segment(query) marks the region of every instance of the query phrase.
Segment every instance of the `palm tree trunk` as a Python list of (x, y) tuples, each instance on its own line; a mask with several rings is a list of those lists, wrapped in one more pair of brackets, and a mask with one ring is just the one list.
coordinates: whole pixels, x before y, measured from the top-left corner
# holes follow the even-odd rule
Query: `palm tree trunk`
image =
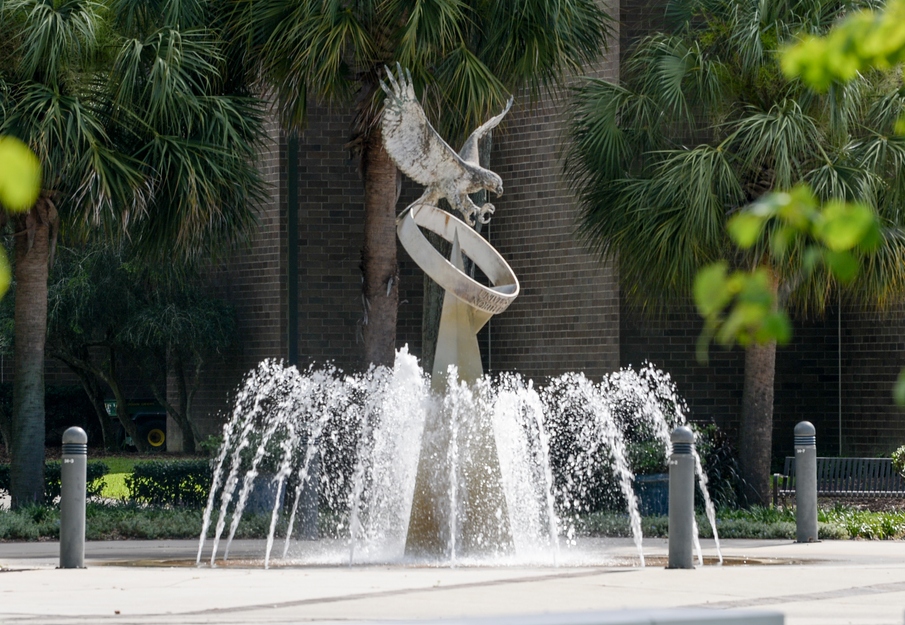
[(12, 508), (43, 502), (45, 418), (44, 407), (44, 357), (47, 323), (48, 277), (54, 212), (51, 202), (42, 197), (28, 213), (15, 219), (15, 265), (16, 295), (14, 317), (15, 330), (13, 399), (10, 489)]
[(776, 342), (760, 345), (756, 344), (747, 348), (745, 356), (744, 383), (739, 451), (739, 465), (743, 482), (743, 500), (748, 505), (767, 505), (770, 500), (770, 484), (769, 480), (772, 449), (772, 432)]
[(395, 354), (396, 327), (398, 303), (398, 277), (395, 211), (399, 193), (399, 173), (384, 147), (380, 130), (376, 127), (368, 136), (362, 155), (362, 170), (364, 178), (365, 200), (365, 222), (364, 245), (362, 253), (363, 293), (363, 330), (365, 363), (392, 366)]

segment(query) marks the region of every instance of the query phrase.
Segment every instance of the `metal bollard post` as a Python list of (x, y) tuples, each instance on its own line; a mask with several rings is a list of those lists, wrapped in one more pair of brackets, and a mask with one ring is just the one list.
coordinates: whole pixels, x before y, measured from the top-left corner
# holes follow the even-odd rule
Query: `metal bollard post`
[(693, 455), (694, 435), (690, 428), (682, 426), (675, 429), (671, 434), (672, 452), (669, 461), (668, 558), (668, 569), (693, 569), (694, 511), (694, 480), (695, 464)]
[(800, 543), (807, 542), (818, 542), (817, 504), (816, 433), (815, 427), (809, 421), (804, 421), (797, 424), (794, 429), (795, 461), (795, 489), (796, 511), (796, 541)]
[(84, 430), (78, 427), (70, 427), (62, 434), (61, 493), (60, 544), (60, 568), (84, 568), (86, 516), (87, 441), (87, 435)]

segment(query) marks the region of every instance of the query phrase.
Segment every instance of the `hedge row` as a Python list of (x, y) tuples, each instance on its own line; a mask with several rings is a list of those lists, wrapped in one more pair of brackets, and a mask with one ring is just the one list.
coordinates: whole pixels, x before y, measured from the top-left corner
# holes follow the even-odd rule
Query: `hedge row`
[[(59, 497), (61, 492), (61, 461), (50, 461), (45, 464), (44, 483), (45, 500), (52, 501)], [(87, 497), (99, 497), (104, 486), (103, 477), (109, 473), (109, 468), (105, 463), (98, 461), (90, 461), (87, 465)], [(0, 464), (0, 491), (10, 492), (10, 466), (6, 464)]]
[(152, 461), (136, 463), (130, 476), (126, 478), (126, 485), (130, 493), (130, 499), (137, 502), (159, 505), (169, 505), (189, 507), (204, 507), (212, 481), (212, 473), (209, 460), (202, 460)]
[[(212, 472), (208, 459), (195, 460), (161, 461), (156, 460), (136, 463), (125, 481), (130, 494), (128, 500), (136, 503), (188, 507), (201, 507), (205, 505), (212, 480)], [(109, 473), (107, 465), (99, 461), (87, 464), (87, 494), (89, 498), (102, 496), (105, 475)], [(52, 502), (61, 494), (61, 462), (52, 461), (45, 464), (45, 501)], [(0, 491), (10, 491), (10, 469), (8, 464), (0, 464)]]

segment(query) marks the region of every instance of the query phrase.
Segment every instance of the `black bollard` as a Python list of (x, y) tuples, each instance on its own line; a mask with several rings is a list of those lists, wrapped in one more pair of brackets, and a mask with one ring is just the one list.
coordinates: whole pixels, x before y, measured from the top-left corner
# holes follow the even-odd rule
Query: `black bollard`
[(70, 427), (63, 433), (62, 442), (60, 537), (60, 568), (84, 568), (86, 516), (87, 445), (87, 435), (84, 430), (78, 427)]
[(668, 528), (669, 535), (668, 546), (668, 569), (693, 569), (694, 513), (694, 485), (695, 465), (693, 453), (694, 443), (694, 435), (690, 428), (681, 425), (671, 433), (672, 453), (669, 460), (669, 495)]
[(796, 541), (801, 543), (818, 541), (817, 479), (816, 460), (817, 455), (816, 446), (816, 429), (810, 422), (804, 421), (797, 424), (794, 429), (795, 461), (796, 535)]

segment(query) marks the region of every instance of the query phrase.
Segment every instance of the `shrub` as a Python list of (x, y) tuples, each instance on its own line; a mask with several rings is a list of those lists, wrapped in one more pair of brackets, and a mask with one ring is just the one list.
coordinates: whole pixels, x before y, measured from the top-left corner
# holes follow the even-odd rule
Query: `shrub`
[(199, 450), (212, 458), (216, 458), (223, 443), (223, 439), (222, 436), (209, 435), (209, 436), (202, 440), (197, 442), (197, 446)]
[(139, 462), (134, 465), (131, 475), (126, 478), (126, 485), (130, 492), (130, 499), (138, 503), (192, 507), (203, 507), (206, 503), (208, 494), (212, 481), (212, 471), (208, 460), (157, 461)]
[[(86, 470), (86, 491), (87, 497), (100, 497), (104, 484), (104, 477), (110, 470), (105, 463), (97, 461), (89, 461)], [(44, 483), (44, 496), (46, 501), (51, 502), (61, 495), (61, 461), (50, 461), (45, 464)], [(0, 464), (0, 491), (10, 491), (10, 468), (8, 464)]]
[[(109, 473), (109, 468), (104, 462), (93, 462), (89, 461), (87, 465), (87, 481), (86, 492), (88, 497), (99, 497), (104, 486), (104, 476)], [(62, 487), (61, 478), (62, 464), (58, 461), (46, 462), (45, 469), (45, 499), (51, 501), (60, 496)]]
[(0, 512), (0, 540), (37, 540), (43, 538), (49, 538), (54, 539), (59, 537), (59, 509), (47, 506), (34, 505), (25, 507), (15, 511), (8, 511)]
[[(728, 435), (714, 424), (692, 424), (696, 435), (696, 448), (701, 460), (702, 466), (708, 478), (708, 490), (715, 505), (720, 508), (727, 507), (733, 508), (738, 506), (741, 481), (737, 459), (738, 455)], [(696, 491), (700, 491), (700, 484), (696, 481)], [(696, 498), (700, 503), (702, 499), (699, 494)]]
[(626, 453), (628, 462), (633, 472), (637, 475), (646, 475), (666, 473), (668, 471), (666, 454), (662, 444), (658, 441), (654, 440), (632, 442), (626, 443)]
[(902, 475), (905, 476), (905, 444), (894, 451), (891, 455), (893, 467)]
[[(762, 509), (755, 508), (749, 511), (729, 510), (722, 510), (717, 519), (717, 528), (721, 539), (743, 538), (750, 539), (795, 539), (796, 529), (794, 514), (772, 514), (769, 510), (765, 514)], [(607, 512), (596, 512), (583, 517), (579, 528), (582, 533), (593, 536), (622, 537), (631, 537), (631, 528), (627, 515)], [(869, 535), (855, 531), (851, 528), (834, 521), (818, 523), (818, 538), (823, 539), (846, 539), (856, 537), (865, 537), (874, 539), (892, 538), (892, 535), (876, 532)], [(642, 532), (645, 537), (668, 538), (668, 517), (663, 516), (642, 517)], [(713, 538), (713, 531), (707, 518), (699, 513), (696, 517), (700, 538)]]

